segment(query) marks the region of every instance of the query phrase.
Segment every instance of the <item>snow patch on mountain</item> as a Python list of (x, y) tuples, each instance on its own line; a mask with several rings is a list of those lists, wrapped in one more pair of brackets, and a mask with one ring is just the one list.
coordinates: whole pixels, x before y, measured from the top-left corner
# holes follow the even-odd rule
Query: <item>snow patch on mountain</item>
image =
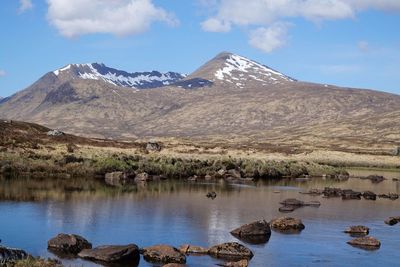
[[(295, 80), (279, 72), (260, 64), (241, 56), (232, 54), (227, 57), (224, 67), (219, 69), (215, 73), (215, 77), (220, 80), (226, 81), (232, 83), (232, 80), (239, 81), (246, 81), (250, 79), (266, 83), (271, 83), (276, 84), (282, 81), (295, 81)], [(237, 86), (241, 87), (244, 85), (240, 82), (236, 82)]]
[(173, 72), (161, 73), (157, 71), (147, 72), (139, 72), (131, 73), (107, 67), (103, 64), (94, 63), (92, 64), (71, 64), (52, 72), (57, 76), (68, 71), (68, 74), (71, 74), (75, 78), (94, 80), (102, 80), (117, 86), (127, 87), (140, 89), (161, 87), (172, 84), (186, 77), (186, 75)]

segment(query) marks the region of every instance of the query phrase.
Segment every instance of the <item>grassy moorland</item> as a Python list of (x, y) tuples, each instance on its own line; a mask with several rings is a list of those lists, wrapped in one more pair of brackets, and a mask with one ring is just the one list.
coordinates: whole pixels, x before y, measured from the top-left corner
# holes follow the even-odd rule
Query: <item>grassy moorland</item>
[(103, 177), (105, 173), (116, 171), (131, 173), (145, 172), (152, 175), (163, 175), (169, 178), (186, 178), (194, 175), (201, 176), (209, 175), (214, 177), (222, 169), (236, 169), (241, 171), (243, 177), (252, 177), (264, 179), (286, 177), (297, 177), (303, 175), (336, 175), (344, 172), (344, 167), (400, 168), (399, 157), (373, 154), (362, 154), (339, 151), (300, 149), (293, 151), (286, 147), (280, 147), (234, 146), (216, 142), (202, 143), (174, 140), (161, 140), (162, 151), (154, 152), (146, 151), (146, 142), (120, 142), (108, 140), (82, 138), (66, 134), (61, 136), (47, 136), (49, 129), (35, 124), (16, 122), (0, 121), (0, 173), (9, 177), (21, 176), (66, 178), (71, 177)]

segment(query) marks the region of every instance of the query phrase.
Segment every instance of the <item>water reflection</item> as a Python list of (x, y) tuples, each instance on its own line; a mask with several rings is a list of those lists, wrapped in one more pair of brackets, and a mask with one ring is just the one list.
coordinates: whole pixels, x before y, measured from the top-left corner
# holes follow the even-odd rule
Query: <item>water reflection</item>
[[(348, 188), (358, 191), (370, 190), (376, 193), (400, 193), (400, 183), (389, 180), (374, 184), (367, 180), (352, 178), (346, 181), (338, 181), (318, 178), (307, 180), (276, 180), (243, 185), (235, 185), (224, 183), (191, 183), (176, 181), (165, 181), (157, 183), (150, 183), (145, 186), (111, 187), (98, 180), (87, 179), (57, 180), (31, 180), (27, 178), (9, 180), (0, 178), (0, 228), (2, 232), (1, 238), (5, 244), (23, 248), (36, 255), (49, 256), (46, 247), (46, 241), (59, 232), (75, 233), (84, 236), (95, 245), (135, 243), (142, 247), (159, 243), (168, 243), (175, 246), (188, 243), (205, 247), (224, 242), (239, 241), (228, 232), (243, 224), (262, 219), (268, 220), (283, 215), (278, 211), (281, 201), (287, 198), (296, 198), (306, 201), (316, 200), (322, 202), (320, 208), (299, 208), (289, 215), (301, 218), (307, 228), (297, 235), (289, 235), (273, 232), (267, 244), (245, 244), (253, 250), (255, 256), (250, 263), (255, 266), (328, 265), (332, 266), (355, 265), (373, 266), (378, 263), (382, 265), (394, 265), (400, 258), (396, 256), (398, 248), (398, 228), (386, 226), (382, 221), (390, 216), (399, 216), (400, 200), (377, 199), (376, 201), (358, 200), (344, 201), (340, 198), (326, 199), (319, 196), (302, 195), (298, 193), (314, 188), (337, 187), (344, 189)], [(360, 251), (346, 244), (351, 238), (342, 231), (351, 224), (363, 224), (371, 228), (371, 234), (381, 240), (383, 245), (380, 250), (373, 252)], [(208, 257), (188, 257), (188, 266), (211, 266), (219, 261)], [(65, 262), (74, 266), (91, 266), (88, 262), (74, 260)], [(214, 200), (206, 198), (206, 193), (214, 190), (218, 194)], [(139, 266), (151, 266), (142, 261)]]

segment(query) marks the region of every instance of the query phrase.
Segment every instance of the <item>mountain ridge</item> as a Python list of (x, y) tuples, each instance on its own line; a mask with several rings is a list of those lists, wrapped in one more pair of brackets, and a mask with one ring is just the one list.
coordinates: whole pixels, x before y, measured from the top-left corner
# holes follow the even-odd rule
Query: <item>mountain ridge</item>
[(79, 135), (123, 139), (129, 139), (141, 137), (175, 137), (186, 138), (247, 140), (247, 142), (301, 143), (310, 146), (323, 145), (328, 147), (339, 146), (344, 142), (354, 145), (372, 146), (397, 144), (400, 139), (400, 96), (388, 93), (298, 81), (273, 69), (238, 55), (224, 53), (218, 55), (189, 75), (170, 85), (143, 90), (119, 86), (100, 79), (60, 79), (53, 73), (47, 74), (31, 86), (0, 103), (0, 117), (33, 122)]

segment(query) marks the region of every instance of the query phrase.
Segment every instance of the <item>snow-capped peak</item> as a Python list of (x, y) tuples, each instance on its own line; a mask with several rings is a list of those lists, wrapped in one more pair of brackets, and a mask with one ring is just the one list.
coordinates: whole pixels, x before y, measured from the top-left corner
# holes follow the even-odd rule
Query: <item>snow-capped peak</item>
[(91, 80), (101, 80), (119, 86), (141, 89), (159, 87), (172, 84), (186, 77), (186, 75), (173, 72), (161, 73), (157, 71), (147, 72), (139, 72), (131, 73), (107, 67), (103, 64), (93, 63), (89, 64), (71, 64), (52, 72), (57, 76), (64, 74), (72, 75), (72, 78), (77, 78)]
[(242, 87), (244, 82), (251, 80), (255, 80), (261, 82), (265, 84), (277, 84), (283, 81), (295, 81), (295, 80), (283, 74), (268, 67), (246, 58), (238, 55), (232, 54), (227, 54), (223, 67), (219, 69), (215, 72), (215, 77), (219, 80), (225, 81), (236, 84), (237, 86)]

